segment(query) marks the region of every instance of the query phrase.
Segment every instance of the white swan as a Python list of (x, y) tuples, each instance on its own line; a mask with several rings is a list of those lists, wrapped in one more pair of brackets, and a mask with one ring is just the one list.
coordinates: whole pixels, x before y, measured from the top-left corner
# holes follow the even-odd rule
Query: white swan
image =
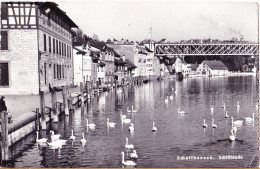
[(251, 123), (255, 122), (254, 121), (254, 114), (256, 113), (252, 113), (252, 117), (246, 117), (244, 118), (246, 122)]
[(39, 143), (46, 143), (48, 139), (49, 138), (44, 138), (38, 139), (38, 134), (39, 134), (37, 130), (36, 133), (36, 142)]
[(47, 142), (47, 144), (52, 147), (58, 148), (62, 146), (62, 142), (61, 142), (58, 140), (50, 142)]
[(227, 113), (227, 111), (225, 111), (225, 118), (228, 118), (229, 116)]
[(222, 108), (226, 109), (226, 106), (224, 102), (224, 106), (223, 104)]
[(184, 111), (180, 111), (180, 107), (178, 107), (178, 113), (181, 114), (186, 114), (186, 112)]
[(233, 125), (235, 124), (232, 124), (232, 129), (234, 132), (235, 137), (236, 135), (237, 129), (238, 128)]
[(126, 119), (126, 115), (122, 115), (122, 111), (120, 111), (120, 118), (121, 120)]
[(240, 120), (233, 121), (233, 117), (231, 117), (232, 121), (232, 125), (236, 126), (240, 126), (244, 123), (242, 122), (244, 121)]
[(155, 122), (153, 122), (152, 132), (153, 130), (153, 132), (157, 132), (157, 128), (155, 126)]
[(130, 155), (131, 158), (138, 158), (138, 156), (136, 150), (133, 150), (133, 151)]
[(129, 132), (134, 132), (134, 124), (132, 122), (129, 127)]
[(134, 149), (134, 145), (132, 144), (128, 144), (128, 138), (126, 136), (126, 141), (125, 148), (130, 149)]
[(212, 104), (210, 108), (211, 113), (214, 113), (214, 108)]
[(231, 129), (231, 135), (229, 136), (229, 140), (234, 141), (235, 141), (236, 138), (234, 134), (234, 130), (232, 129)]
[(123, 119), (122, 122), (126, 124), (131, 123), (131, 119)]
[(168, 103), (168, 95), (166, 99), (165, 98), (165, 103)]
[(238, 100), (236, 108), (239, 109), (240, 107), (239, 101)]
[(72, 131), (72, 135), (70, 137), (71, 140), (75, 140), (76, 137), (73, 135), (73, 129)]
[(96, 125), (92, 123), (88, 123), (88, 119), (86, 119), (87, 125), (87, 126), (91, 128), (95, 128)]
[(85, 144), (86, 143), (86, 139), (84, 137), (84, 133), (82, 133), (82, 139), (80, 140), (81, 144)]
[(113, 122), (109, 122), (109, 118), (107, 118), (107, 125), (110, 127), (115, 127), (116, 123)]
[(138, 165), (134, 162), (129, 160), (125, 161), (124, 159), (125, 153), (123, 152), (121, 152), (122, 156), (122, 164), (126, 165), (127, 166), (135, 166)]
[(212, 128), (217, 128), (217, 126), (218, 125), (214, 124), (214, 119), (212, 119)]
[(132, 106), (132, 112), (136, 113), (138, 111), (133, 109), (133, 104)]
[(173, 95), (170, 95), (170, 100), (173, 100)]
[(52, 141), (56, 141), (59, 140), (61, 135), (59, 134), (54, 134), (54, 131), (51, 130), (50, 132), (51, 134), (51, 139)]
[(256, 107), (256, 110), (258, 110), (258, 102), (255, 107)]
[(130, 107), (127, 107), (127, 111), (128, 113), (133, 112), (128, 108)]
[(207, 128), (208, 126), (205, 122), (205, 118), (204, 121), (203, 128)]

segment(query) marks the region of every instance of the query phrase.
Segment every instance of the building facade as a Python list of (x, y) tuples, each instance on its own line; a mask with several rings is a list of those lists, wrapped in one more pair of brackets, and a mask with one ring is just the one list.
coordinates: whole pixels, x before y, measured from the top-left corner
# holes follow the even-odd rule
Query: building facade
[(74, 27), (77, 28), (77, 26), (63, 11), (58, 8), (56, 3), (50, 2), (5, 2), (1, 4), (1, 40), (0, 77), (0, 94), (16, 94), (20, 95), (27, 94), (39, 94), (40, 91), (48, 92), (50, 88), (65, 86), (73, 84), (72, 41), (72, 34), (70, 30)]
[(211, 76), (214, 75), (212, 76), (220, 75), (224, 75), (228, 73), (228, 68), (222, 63), (224, 62), (213, 60), (215, 61), (205, 61), (207, 60), (204, 61), (198, 66), (197, 71), (198, 74), (202, 74)]

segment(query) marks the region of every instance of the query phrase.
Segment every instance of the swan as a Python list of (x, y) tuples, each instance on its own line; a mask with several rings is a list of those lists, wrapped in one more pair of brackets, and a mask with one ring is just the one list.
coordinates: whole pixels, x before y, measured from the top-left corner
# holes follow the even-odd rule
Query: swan
[(168, 103), (168, 95), (166, 99), (165, 98), (165, 103)]
[(132, 122), (129, 127), (129, 132), (133, 132), (134, 130), (134, 124)]
[(131, 123), (131, 119), (123, 119), (122, 122), (126, 124)]
[(86, 139), (84, 137), (84, 133), (82, 133), (82, 139), (80, 140), (81, 144), (85, 144), (86, 143)]
[(120, 111), (120, 116), (121, 120), (124, 119), (126, 119), (126, 115), (122, 115), (122, 111)]
[(62, 146), (62, 142), (61, 142), (58, 140), (50, 142), (46, 142), (49, 146), (53, 147), (57, 147), (58, 148)]
[(113, 122), (109, 122), (109, 118), (107, 118), (107, 125), (110, 127), (115, 127), (116, 123)]
[(236, 135), (237, 129), (238, 128), (233, 125), (235, 124), (232, 125), (232, 129), (234, 132), (235, 137)]
[(88, 119), (86, 119), (87, 125), (88, 127), (95, 128), (96, 125), (92, 123), (88, 123)]
[(228, 118), (229, 116), (227, 113), (227, 111), (225, 111), (225, 118)]
[(51, 130), (50, 132), (51, 134), (51, 139), (52, 141), (56, 141), (59, 140), (61, 135), (59, 134), (54, 134), (54, 131)]
[(128, 108), (130, 107), (127, 107), (127, 111), (128, 113), (133, 112)]
[(75, 140), (76, 137), (73, 135), (73, 129), (72, 131), (72, 135), (70, 137), (71, 140)]
[(217, 128), (217, 126), (218, 125), (214, 124), (214, 119), (212, 119), (212, 128)]
[(133, 109), (133, 104), (132, 106), (132, 112), (134, 112), (134, 113), (138, 111)]
[(244, 121), (240, 120), (233, 121), (233, 117), (231, 117), (232, 121), (232, 126), (234, 123), (234, 126), (240, 126), (244, 123), (242, 122)]
[(173, 95), (170, 95), (170, 100), (173, 100)]
[(126, 136), (126, 141), (125, 148), (130, 149), (134, 149), (134, 145), (132, 144), (128, 144), (128, 138)]
[(257, 111), (258, 109), (258, 102), (255, 107), (256, 107)]
[(254, 121), (254, 114), (256, 113), (252, 113), (252, 117), (246, 117), (244, 118), (246, 122), (251, 123), (255, 122)]
[(214, 111), (214, 108), (212, 104), (210, 108), (211, 113), (215, 112)]
[(207, 128), (208, 126), (205, 122), (205, 118), (204, 121), (203, 128)]
[(130, 154), (130, 157), (133, 158), (138, 158), (138, 156), (135, 149), (134, 151), (133, 149), (133, 153)]
[(239, 102), (238, 100), (236, 108), (239, 109), (240, 107)]
[(184, 111), (180, 111), (180, 107), (178, 107), (178, 113), (181, 114), (186, 114), (186, 112)]
[(230, 142), (231, 141), (235, 141), (236, 138), (234, 134), (234, 130), (232, 128), (231, 130), (231, 135), (229, 137)]
[(37, 130), (36, 135), (36, 142), (39, 143), (46, 143), (48, 139), (49, 138), (44, 138), (38, 139), (38, 134), (39, 134)]
[(157, 132), (157, 128), (155, 126), (155, 122), (153, 122), (152, 132), (153, 130), (153, 132)]
[(126, 165), (127, 166), (135, 166), (138, 165), (134, 162), (129, 160), (125, 161), (124, 160), (125, 153), (123, 152), (121, 152), (122, 156), (122, 164)]
[(225, 102), (224, 105), (221, 107), (225, 109), (226, 107)]

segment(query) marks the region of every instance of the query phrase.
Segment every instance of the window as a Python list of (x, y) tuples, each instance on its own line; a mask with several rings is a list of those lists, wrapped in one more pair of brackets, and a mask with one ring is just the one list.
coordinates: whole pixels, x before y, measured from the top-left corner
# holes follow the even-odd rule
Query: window
[(8, 32), (6, 31), (1, 31), (1, 48), (0, 49), (3, 50), (8, 50)]
[(70, 47), (70, 51), (68, 52), (70, 52), (69, 56), (71, 59), (71, 45)]
[(55, 54), (55, 39), (53, 37), (53, 54)]
[(58, 40), (56, 40), (56, 54), (58, 54)]
[(64, 47), (63, 42), (61, 43), (62, 47), (62, 57), (64, 54)]
[(51, 53), (51, 37), (49, 35), (49, 53)]
[(62, 65), (62, 78), (64, 78), (64, 65)]
[(9, 76), (8, 67), (8, 63), (0, 63), (0, 86), (9, 86)]
[(66, 44), (64, 42), (64, 55), (66, 58)]
[(46, 46), (46, 34), (44, 34), (44, 51), (47, 51)]
[(53, 69), (54, 79), (56, 79), (57, 78), (56, 73), (56, 65), (54, 63)]
[(61, 55), (61, 42), (59, 40), (59, 55)]
[(67, 44), (67, 57), (69, 57), (69, 49)]
[(8, 15), (8, 9), (7, 4), (1, 4), (1, 18), (2, 20), (7, 19)]

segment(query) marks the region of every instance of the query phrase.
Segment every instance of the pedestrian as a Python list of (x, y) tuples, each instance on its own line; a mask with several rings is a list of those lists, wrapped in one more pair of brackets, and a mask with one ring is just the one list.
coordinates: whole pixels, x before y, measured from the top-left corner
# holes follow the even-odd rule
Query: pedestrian
[(2, 96), (0, 99), (0, 113), (3, 111), (7, 111), (7, 109), (4, 99), (6, 97)]

